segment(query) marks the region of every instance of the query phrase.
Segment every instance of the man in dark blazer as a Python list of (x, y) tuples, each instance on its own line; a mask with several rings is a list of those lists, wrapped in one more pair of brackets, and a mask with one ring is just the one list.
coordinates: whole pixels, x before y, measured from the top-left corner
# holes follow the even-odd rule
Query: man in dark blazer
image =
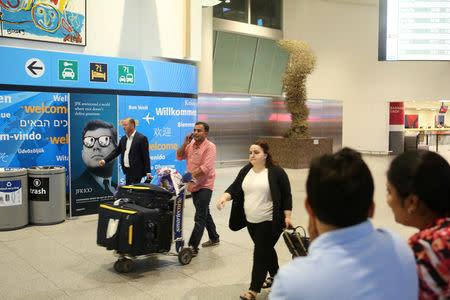
[(139, 183), (144, 176), (147, 176), (151, 178), (150, 168), (149, 145), (147, 137), (135, 130), (135, 120), (131, 118), (127, 118), (122, 121), (123, 130), (126, 134), (122, 137), (117, 148), (113, 151), (103, 160), (99, 161), (99, 165), (101, 166), (117, 157), (121, 153), (121, 165), (126, 177), (126, 185)]

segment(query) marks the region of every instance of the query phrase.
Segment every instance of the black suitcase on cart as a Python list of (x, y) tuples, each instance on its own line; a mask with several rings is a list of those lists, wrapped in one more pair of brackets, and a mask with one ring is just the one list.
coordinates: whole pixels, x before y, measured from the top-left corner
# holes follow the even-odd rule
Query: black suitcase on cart
[(172, 235), (172, 211), (159, 209), (152, 209), (140, 206), (134, 203), (121, 203), (115, 206), (113, 202), (108, 202), (100, 205), (97, 234), (97, 244), (111, 250), (115, 250), (120, 254), (131, 256), (135, 256), (161, 252), (166, 252), (170, 250)]
[(141, 183), (139, 184), (120, 186), (118, 190), (117, 198), (128, 198), (136, 204), (148, 208), (158, 208), (172, 210), (173, 206), (173, 200), (171, 200), (174, 195), (165, 189), (153, 184), (147, 183)]

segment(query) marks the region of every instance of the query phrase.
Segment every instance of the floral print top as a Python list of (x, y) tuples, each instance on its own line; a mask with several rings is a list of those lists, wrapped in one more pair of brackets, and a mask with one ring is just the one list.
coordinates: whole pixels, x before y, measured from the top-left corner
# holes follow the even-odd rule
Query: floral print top
[(446, 216), (435, 221), (427, 226), (409, 239), (409, 244), (414, 253), (418, 268), (419, 282), (419, 299), (425, 299), (429, 300), (440, 299), (450, 299), (449, 276), (450, 278), (450, 217)]

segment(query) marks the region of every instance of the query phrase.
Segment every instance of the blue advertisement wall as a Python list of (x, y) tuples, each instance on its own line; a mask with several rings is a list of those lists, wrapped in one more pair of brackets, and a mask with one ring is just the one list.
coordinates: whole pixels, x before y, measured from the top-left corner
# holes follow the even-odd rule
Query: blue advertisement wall
[[(68, 105), (68, 93), (27, 92), (13, 91), (0, 91), (0, 167), (21, 167), (26, 168), (34, 166), (47, 166), (52, 165), (63, 166), (69, 171), (68, 138), (68, 121), (67, 117)], [(68, 179), (66, 183), (68, 186)]]
[[(197, 119), (197, 99), (183, 98), (155, 97), (129, 96), (119, 96), (119, 119), (121, 120), (130, 117), (136, 120), (136, 130), (141, 133), (148, 136), (152, 175), (157, 170), (161, 168), (175, 168), (179, 173), (183, 174), (186, 169), (186, 165), (184, 161), (176, 161), (176, 152), (183, 142), (185, 135), (193, 130), (194, 125)], [(125, 184), (125, 176), (121, 170), (119, 180), (120, 184)], [(123, 128), (120, 131), (120, 138), (124, 133)]]
[[(115, 160), (110, 179), (107, 183), (98, 180), (105, 175), (98, 172), (99, 177), (85, 185), (88, 190), (83, 190), (77, 179), (83, 178), (86, 170), (86, 163), (83, 159), (83, 149), (82, 132), (87, 122), (96, 119), (112, 124), (122, 137), (123, 131), (119, 123), (122, 118), (131, 117), (137, 120), (137, 130), (148, 137), (151, 158), (152, 172), (161, 167), (172, 167), (183, 173), (185, 169), (185, 162), (175, 161), (175, 154), (185, 135), (193, 130), (194, 124), (197, 119), (197, 67), (180, 63), (136, 60), (132, 59), (83, 55), (71, 53), (0, 47), (0, 151), (0, 167), (28, 167), (36, 165), (62, 165), (69, 169), (71, 176), (71, 213), (76, 214), (95, 213), (99, 203), (111, 197), (109, 194), (94, 194), (95, 185), (104, 185), (112, 190), (119, 182), (118, 158)], [(101, 135), (109, 135), (104, 133), (90, 132), (92, 150), (97, 147)], [(80, 115), (80, 109), (84, 106), (101, 111), (96, 115)], [(102, 137), (102, 143), (106, 146), (106, 138)], [(71, 163), (69, 168), (69, 155)]]
[(87, 94), (70, 93), (70, 141), (71, 191), (71, 211), (72, 215), (88, 214), (96, 212), (99, 204), (113, 199), (113, 194), (117, 186), (117, 164), (114, 160), (101, 168), (97, 162), (103, 159), (114, 150), (117, 145), (117, 95)]

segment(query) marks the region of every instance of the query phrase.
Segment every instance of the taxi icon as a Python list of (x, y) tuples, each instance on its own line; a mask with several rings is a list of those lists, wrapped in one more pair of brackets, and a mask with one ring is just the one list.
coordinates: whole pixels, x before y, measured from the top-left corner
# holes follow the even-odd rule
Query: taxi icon
[(68, 68), (64, 68), (61, 75), (63, 79), (69, 78), (74, 79), (75, 75), (74, 71), (72, 69)]

